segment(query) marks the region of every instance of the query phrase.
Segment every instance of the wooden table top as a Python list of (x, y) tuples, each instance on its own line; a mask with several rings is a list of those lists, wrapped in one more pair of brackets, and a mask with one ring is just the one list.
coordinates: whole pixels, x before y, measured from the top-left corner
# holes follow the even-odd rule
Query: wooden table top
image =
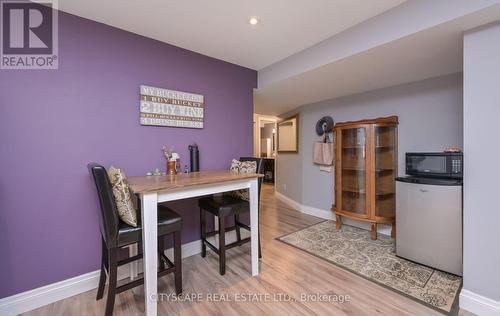
[(255, 173), (248, 174), (242, 173), (234, 173), (225, 170), (223, 171), (206, 171), (187, 173), (180, 173), (176, 175), (148, 176), (129, 177), (128, 180), (130, 189), (135, 193), (142, 193), (172, 190), (185, 187), (217, 183), (231, 181), (246, 179), (263, 177), (263, 175)]

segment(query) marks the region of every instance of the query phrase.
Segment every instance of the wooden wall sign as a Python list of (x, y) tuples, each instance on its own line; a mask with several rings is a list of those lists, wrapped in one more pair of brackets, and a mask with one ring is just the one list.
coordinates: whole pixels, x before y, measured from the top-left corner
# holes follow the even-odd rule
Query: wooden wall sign
[(203, 128), (204, 118), (204, 96), (202, 95), (141, 85), (140, 88), (140, 125), (157, 126), (180, 127), (189, 128)]

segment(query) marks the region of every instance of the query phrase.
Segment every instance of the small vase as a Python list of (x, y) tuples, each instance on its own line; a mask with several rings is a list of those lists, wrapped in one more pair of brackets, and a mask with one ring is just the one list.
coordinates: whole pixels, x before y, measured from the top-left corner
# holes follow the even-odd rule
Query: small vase
[(177, 174), (176, 165), (177, 165), (176, 161), (168, 161), (167, 164), (167, 174), (169, 175), (173, 175)]

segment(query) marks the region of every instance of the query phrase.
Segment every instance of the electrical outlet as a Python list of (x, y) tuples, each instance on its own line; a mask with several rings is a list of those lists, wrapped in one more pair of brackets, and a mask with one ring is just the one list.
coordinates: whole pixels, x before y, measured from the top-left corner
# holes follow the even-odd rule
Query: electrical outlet
[(287, 185), (285, 184), (283, 184), (283, 190), (286, 191), (287, 191)]

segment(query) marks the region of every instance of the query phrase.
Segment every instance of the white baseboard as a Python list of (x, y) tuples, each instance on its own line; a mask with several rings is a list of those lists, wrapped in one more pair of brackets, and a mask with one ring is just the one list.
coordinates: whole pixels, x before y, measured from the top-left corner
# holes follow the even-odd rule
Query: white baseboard
[(0, 300), (0, 315), (17, 315), (32, 310), (50, 303), (81, 293), (91, 290), (97, 287), (99, 276), (99, 271), (94, 271), (85, 274), (35, 289), (4, 298)]
[(465, 289), (462, 289), (459, 298), (459, 304), (460, 308), (468, 311), (480, 316), (500, 316), (500, 302), (496, 301), (475, 293)]
[[(335, 216), (331, 210), (325, 210), (301, 204), (294, 200), (276, 191), (275, 194), (276, 197), (293, 208), (303, 213), (327, 220), (331, 220), (335, 221)], [(356, 227), (367, 230), (370, 230), (370, 223), (359, 221), (352, 220), (347, 218), (343, 218), (342, 222), (348, 225)], [(377, 225), (377, 232), (384, 235), (391, 235), (391, 225), (381, 225)]]
[(302, 205), (300, 211), (306, 214), (310, 215), (329, 220), (331, 220), (335, 221), (335, 217), (333, 212), (330, 210), (324, 210), (305, 205)]
[(275, 197), (277, 198), (291, 207), (296, 210), (301, 211), (302, 211), (302, 204), (299, 203), (283, 194), (277, 191), (275, 191)]
[[(100, 270), (97, 270), (58, 282), (0, 299), (0, 315), (17, 315), (69, 297), (95, 289), (98, 285)], [(192, 242), (182, 245), (182, 257), (185, 258), (201, 253), (201, 240), (197, 240)], [(118, 279), (129, 278), (129, 265), (119, 266), (118, 275)], [(236, 236), (235, 231), (226, 232), (226, 242), (230, 243), (236, 240)], [(171, 259), (173, 256), (173, 248), (165, 250), (165, 254)], [(250, 233), (243, 229), (241, 232), (243, 238), (249, 237)], [(138, 273), (142, 273), (142, 263), (138, 264)]]

